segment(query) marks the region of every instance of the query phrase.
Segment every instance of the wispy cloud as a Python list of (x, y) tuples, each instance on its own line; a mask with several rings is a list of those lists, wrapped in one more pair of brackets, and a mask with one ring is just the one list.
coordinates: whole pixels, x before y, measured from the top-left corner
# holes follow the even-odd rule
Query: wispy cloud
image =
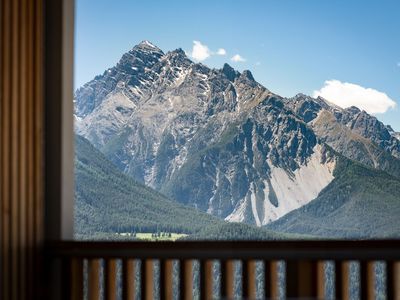
[(244, 62), (247, 60), (238, 54), (237, 54), (235, 55), (231, 58), (232, 61), (237, 62)]
[(400, 67), (400, 62), (399, 63), (398, 61), (397, 66)]
[(198, 61), (203, 61), (211, 56), (211, 52), (209, 48), (205, 45), (203, 44), (199, 41), (193, 41), (193, 46), (191, 54), (191, 57)]
[(227, 54), (226, 50), (222, 48), (221, 48), (215, 53), (218, 55), (222, 55), (223, 56)]
[(386, 94), (375, 89), (363, 87), (356, 84), (344, 82), (337, 80), (329, 80), (324, 82), (324, 86), (319, 90), (314, 91), (313, 96), (316, 97), (320, 96), (337, 105), (343, 108), (346, 108), (351, 106), (355, 106), (371, 114), (384, 113), (391, 109), (396, 107), (396, 102), (393, 100)]
[(203, 61), (209, 58), (214, 55), (224, 56), (228, 53), (227, 52), (224, 48), (220, 48), (215, 52), (210, 50), (208, 46), (204, 44), (199, 41), (193, 41), (193, 47), (191, 51), (190, 53), (189, 51), (189, 56), (193, 58), (194, 60), (199, 61)]

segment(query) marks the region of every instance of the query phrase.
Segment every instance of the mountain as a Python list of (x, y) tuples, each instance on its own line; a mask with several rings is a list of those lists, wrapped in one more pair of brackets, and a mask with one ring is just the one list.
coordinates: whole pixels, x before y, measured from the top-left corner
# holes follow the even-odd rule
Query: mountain
[(75, 135), (75, 233), (78, 237), (94, 239), (118, 239), (115, 232), (158, 232), (162, 231), (188, 234), (188, 239), (246, 239), (250, 238), (262, 240), (291, 238), (292, 235), (277, 233), (258, 227), (242, 224), (229, 223), (193, 208), (182, 205), (167, 198), (158, 192), (135, 181), (131, 178), (121, 173), (104, 155), (91, 145), (89, 141), (83, 137)]
[(85, 137), (124, 173), (138, 181), (159, 191), (174, 200), (230, 221), (250, 223), (260, 226), (275, 221), (288, 213), (309, 203), (334, 181), (338, 162), (341, 155), (378, 170), (382, 170), (400, 178), (400, 142), (391, 131), (374, 117), (354, 108), (342, 109), (321, 98), (314, 99), (300, 94), (293, 98), (280, 97), (256, 82), (250, 71), (239, 72), (226, 64), (220, 69), (211, 69), (206, 66), (192, 62), (181, 48), (165, 53), (148, 41), (144, 41), (122, 56), (120, 62), (77, 90), (75, 98), (76, 131)]
[(189, 207), (186, 207), (171, 200), (150, 188), (136, 182), (131, 178), (123, 174), (83, 137), (76, 135), (75, 141), (75, 233), (82, 235), (91, 235), (95, 233), (120, 232), (151, 232), (164, 231), (180, 233), (193, 233), (213, 224), (220, 224), (221, 221), (209, 215)]
[(321, 141), (332, 147), (336, 151), (353, 160), (360, 162), (365, 165), (376, 169), (383, 170), (397, 177), (400, 177), (400, 140), (396, 138), (397, 135), (390, 126), (386, 126), (374, 117), (355, 107), (343, 109), (331, 104), (322, 98), (314, 99), (300, 93), (293, 98), (285, 99), (286, 105), (308, 124)]
[(268, 229), (280, 232), (299, 234), (309, 234), (314, 236), (338, 238), (400, 238), (400, 221), (398, 217), (400, 213), (400, 180), (384, 172), (372, 169), (342, 157), (339, 161), (334, 175), (335, 179), (321, 192), (317, 198), (306, 205), (289, 213), (280, 219), (267, 225)]

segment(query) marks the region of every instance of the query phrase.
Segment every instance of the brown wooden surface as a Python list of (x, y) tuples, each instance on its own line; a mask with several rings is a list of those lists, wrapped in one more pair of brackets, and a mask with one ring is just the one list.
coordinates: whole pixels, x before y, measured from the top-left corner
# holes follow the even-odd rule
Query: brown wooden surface
[(193, 297), (193, 262), (190, 260), (181, 260), (180, 263), (180, 275), (179, 273), (180, 279), (180, 299), (185, 300), (191, 300)]
[(100, 278), (101, 260), (99, 259), (90, 259), (88, 265), (88, 299), (91, 300), (99, 300), (100, 298)]
[(232, 299), (234, 295), (234, 261), (232, 260), (221, 261), (221, 289), (220, 293), (222, 298)]
[(288, 298), (311, 298), (316, 299), (318, 298), (319, 284), (324, 279), (319, 278), (320, 272), (318, 272), (318, 262), (312, 261), (298, 261), (286, 261), (286, 294)]
[(160, 296), (161, 300), (172, 300), (173, 298), (173, 260), (162, 260), (160, 263)]
[(132, 259), (125, 259), (123, 262), (123, 269), (122, 273), (123, 281), (122, 291), (123, 299), (129, 300), (133, 300), (135, 295), (135, 261)]
[[(274, 261), (270, 262), (270, 285), (270, 298), (273, 299), (278, 299), (279, 297), (279, 278), (278, 274), (279, 266), (279, 262), (277, 261)], [(264, 271), (267, 272), (267, 271), (268, 270)]]
[(70, 256), (116, 258), (135, 258), (139, 259), (146, 258), (169, 259), (217, 259), (221, 260), (238, 259), (275, 260), (391, 260), (400, 260), (400, 240), (338, 241), (331, 240), (325, 241), (321, 240), (309, 241), (299, 240), (297, 241), (237, 241), (233, 242), (221, 241), (182, 241), (155, 243), (147, 242), (102, 242), (68, 241), (49, 243), (47, 247), (50, 254), (58, 256)]
[(42, 298), (41, 281), (41, 264), (39, 259), (43, 243), (43, 232), (42, 223), (43, 213), (42, 204), (43, 164), (42, 160), (43, 142), (42, 137), (43, 115), (42, 105), (43, 101), (42, 93), (43, 87), (42, 75), (43, 55), (42, 0), (2, 0), (0, 11), (0, 189), (0, 237), (1, 247), (0, 292), (0, 299), (9, 299)]
[(213, 261), (211, 260), (202, 260), (200, 263), (200, 291), (201, 299), (209, 300), (213, 299), (213, 279), (214, 281), (213, 274)]
[(256, 261), (254, 260), (247, 260), (242, 262), (242, 279), (243, 293), (243, 297), (246, 299), (256, 299), (256, 289), (257, 291), (256, 284)]
[(69, 261), (70, 263), (70, 281), (69, 279), (70, 285), (70, 292), (71, 298), (72, 300), (76, 300), (83, 299), (84, 297), (83, 282), (84, 284), (83, 269), (83, 260), (75, 258), (74, 258)]
[(317, 294), (317, 299), (325, 299), (325, 284), (326, 280), (325, 273), (325, 262), (323, 261), (318, 261), (315, 266), (317, 270), (316, 269), (317, 275), (317, 289), (316, 296)]
[(146, 300), (152, 300), (153, 298), (154, 290), (153, 292), (154, 286), (154, 263), (152, 259), (141, 260), (141, 295), (142, 295), (141, 299)]
[(400, 300), (400, 262), (388, 261), (386, 263), (386, 289), (387, 299), (389, 299)]
[(375, 277), (374, 266), (375, 266), (374, 262), (368, 261), (362, 261), (360, 264), (360, 286), (361, 284), (360, 291), (360, 298), (362, 299), (371, 300), (375, 299)]
[(105, 266), (104, 276), (105, 278), (105, 299), (108, 300), (116, 300), (117, 296), (117, 260), (115, 259), (110, 259), (106, 261)]
[(336, 299), (341, 299), (346, 300), (350, 299), (350, 290), (349, 269), (349, 262), (345, 261), (336, 261), (335, 264), (335, 291)]

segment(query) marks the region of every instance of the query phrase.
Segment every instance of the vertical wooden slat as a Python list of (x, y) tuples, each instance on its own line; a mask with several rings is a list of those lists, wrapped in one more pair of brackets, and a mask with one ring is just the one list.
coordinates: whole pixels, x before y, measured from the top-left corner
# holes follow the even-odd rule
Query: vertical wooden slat
[(33, 63), (34, 75), (33, 79), (34, 91), (34, 105), (32, 113), (34, 121), (34, 133), (33, 137), (34, 143), (34, 179), (34, 191), (33, 208), (32, 212), (33, 218), (34, 237), (32, 246), (34, 262), (34, 271), (31, 275), (36, 279), (32, 281), (34, 294), (43, 299), (41, 288), (41, 282), (43, 281), (42, 270), (43, 261), (41, 254), (43, 249), (44, 233), (44, 228), (43, 224), (44, 220), (43, 177), (44, 179), (43, 162), (43, 153), (44, 149), (43, 140), (43, 121), (44, 117), (43, 100), (43, 66), (44, 62), (43, 53), (43, 32), (44, 28), (43, 23), (44, 11), (43, 6), (43, 0), (36, 0), (33, 6), (34, 10), (34, 26), (35, 30), (34, 39)]
[(349, 262), (345, 261), (336, 261), (335, 264), (335, 291), (336, 299), (339, 299), (346, 300), (350, 299), (350, 288), (349, 283), (350, 285), (349, 276)]
[(27, 159), (27, 92), (27, 82), (29, 79), (27, 75), (27, 52), (26, 54), (27, 46), (27, 41), (26, 37), (27, 31), (27, 0), (21, 0), (20, 19), (21, 25), (20, 44), (20, 55), (19, 59), (20, 63), (20, 68), (19, 72), (21, 77), (20, 82), (20, 123), (19, 146), (20, 155), (19, 172), (20, 181), (19, 186), (20, 193), (19, 198), (19, 204), (18, 202), (19, 209), (18, 213), (19, 217), (19, 222), (18, 226), (19, 238), (18, 245), (19, 243), (19, 290), (20, 292), (19, 299), (27, 299), (26, 290), (26, 250), (27, 246), (26, 239), (26, 217), (27, 181), (28, 181), (26, 165)]
[(318, 262), (302, 261), (287, 261), (286, 264), (286, 296), (289, 298), (296, 298), (300, 297), (309, 298), (317, 298), (318, 288), (319, 282), (324, 279), (318, 277)]
[[(4, 64), (3, 59), (4, 45), (5, 41), (4, 40), (4, 1), (0, 1), (0, 144), (4, 144), (3, 137), (3, 133), (2, 129), (3, 125), (2, 119), (3, 105), (4, 100), (3, 99), (3, 81), (2, 79), (4, 75), (4, 68), (3, 70)], [(4, 176), (3, 171), (3, 151), (5, 147), (0, 147), (0, 217), (3, 217), (2, 208), (2, 203), (4, 195), (3, 192), (3, 187), (2, 176)], [(3, 233), (2, 228), (3, 227), (2, 220), (0, 220), (0, 251), (3, 251), (2, 244), (3, 246), (2, 233)], [(2, 260), (3, 259), (2, 254), (0, 254), (0, 281), (1, 283), (3, 279)], [(0, 283), (0, 296), (2, 296), (3, 289)]]
[(213, 295), (213, 262), (210, 260), (202, 260), (200, 263), (200, 289), (201, 299), (205, 299), (207, 300), (212, 299)]
[(400, 262), (388, 261), (386, 263), (386, 291), (387, 299), (389, 299), (400, 300)]
[(271, 296), (272, 276), (271, 277), (272, 270), (272, 262), (267, 260), (263, 262), (264, 270), (264, 278), (263, 276), (264, 282), (264, 297), (265, 299), (269, 299), (273, 297)]
[(366, 261), (362, 261), (360, 264), (360, 298), (363, 299), (370, 300), (375, 299), (375, 279), (374, 262)]
[(242, 261), (242, 273), (243, 293), (243, 297), (247, 299), (256, 299), (256, 289), (257, 291), (256, 284), (256, 262), (257, 261), (253, 260)]
[(98, 300), (100, 297), (100, 274), (101, 260), (99, 259), (90, 259), (88, 265), (88, 299), (91, 300)]
[[(279, 272), (278, 274), (279, 268), (279, 262), (277, 261), (274, 261), (270, 262), (270, 298), (273, 299), (278, 299), (280, 294), (279, 291)], [(267, 270), (264, 271), (267, 272)], [(268, 291), (267, 288), (266, 291)]]
[[(0, 66), (0, 174), (0, 239), (1, 243), (0, 290), (0, 298), (7, 299), (44, 298), (35, 292), (40, 290), (40, 269), (41, 264), (37, 259), (38, 255), (42, 250), (42, 239), (38, 239), (41, 235), (41, 227), (37, 227), (38, 235), (30, 234), (29, 230), (36, 230), (34, 224), (30, 223), (35, 213), (39, 221), (43, 216), (43, 211), (35, 206), (32, 200), (37, 197), (37, 203), (41, 203), (41, 193), (43, 176), (41, 156), (42, 148), (42, 137), (40, 132), (43, 120), (43, 112), (41, 108), (34, 110), (33, 105), (42, 105), (42, 67), (43, 62), (41, 33), (42, 35), (41, 19), (43, 15), (41, 0), (2, 0), (0, 4)], [(36, 94), (31, 88), (36, 85)], [(39, 156), (32, 155), (35, 149)], [(33, 272), (33, 262), (35, 262), (35, 272)], [(37, 45), (34, 52), (33, 42)]]
[(221, 293), (221, 298), (225, 298), (229, 299), (233, 298), (234, 294), (234, 261), (232, 260), (221, 261), (221, 288), (220, 295)]
[(132, 259), (125, 259), (123, 262), (123, 299), (128, 300), (133, 300), (135, 295), (135, 261)]
[(72, 258), (70, 261), (70, 284), (71, 282), (70, 290), (71, 300), (77, 300), (82, 299), (84, 298), (83, 293), (83, 284), (84, 280), (83, 273), (83, 260), (79, 258)]
[(20, 50), (19, 39), (19, 32), (20, 28), (19, 19), (20, 0), (14, 0), (12, 3), (13, 10), (11, 15), (12, 21), (12, 41), (11, 66), (11, 132), (11, 168), (12, 172), (11, 177), (11, 261), (11, 268), (12, 272), (11, 277), (11, 299), (17, 300), (19, 298), (18, 291), (19, 268), (18, 267), (18, 254), (19, 217), (18, 213), (19, 195), (19, 147), (18, 143), (19, 133), (19, 111), (20, 101), (18, 82), (20, 74), (18, 73), (19, 67), (19, 54)]
[(191, 300), (193, 297), (193, 268), (192, 261), (190, 260), (181, 260), (180, 263), (180, 299), (185, 300)]
[(2, 245), (2, 278), (1, 282), (2, 286), (2, 299), (10, 299), (10, 277), (11, 273), (10, 264), (10, 183), (10, 156), (11, 152), (10, 141), (10, 93), (11, 63), (10, 65), (11, 25), (10, 19), (11, 11), (11, 1), (6, 0), (1, 3), (3, 3), (2, 12), (3, 25), (2, 56), (2, 77), (0, 78), (2, 81), (2, 108), (0, 121), (2, 121), (2, 137), (1, 146), (3, 150), (2, 153), (2, 165), (1, 169), (2, 175), (0, 179), (2, 183), (2, 216), (1, 214), (2, 221)]
[(172, 300), (173, 298), (173, 260), (162, 260), (160, 263), (160, 296), (161, 300)]
[(110, 300), (115, 300), (117, 295), (117, 276), (116, 278), (117, 272), (117, 260), (115, 259), (109, 259), (106, 261), (105, 268), (104, 276), (105, 278), (105, 299)]
[(141, 265), (141, 295), (142, 295), (141, 299), (146, 300), (152, 300), (153, 298), (154, 281), (153, 266), (153, 261), (150, 259), (145, 259), (147, 260), (142, 260)]
[(325, 294), (325, 281), (326, 283), (325, 276), (325, 262), (322, 261), (318, 261), (315, 266), (316, 267), (317, 287), (316, 295), (317, 293), (317, 299), (326, 299)]
[[(34, 19), (34, 1), (28, 1), (27, 9), (28, 13), (27, 20), (27, 43), (26, 50), (28, 54), (27, 61), (27, 88), (26, 86), (27, 94), (27, 125), (28, 129), (27, 136), (27, 169), (28, 183), (27, 187), (26, 210), (25, 218), (26, 220), (26, 242), (29, 247), (32, 247), (34, 238), (33, 232), (34, 228), (33, 219), (33, 207), (34, 189), (34, 131), (35, 133), (33, 109), (34, 105), (33, 80), (34, 76), (33, 61), (33, 47), (34, 39), (33, 35)], [(32, 248), (27, 249), (27, 258), (26, 271), (27, 285), (26, 292), (29, 296), (33, 294), (33, 284), (32, 280), (33, 272), (33, 264), (34, 258)]]

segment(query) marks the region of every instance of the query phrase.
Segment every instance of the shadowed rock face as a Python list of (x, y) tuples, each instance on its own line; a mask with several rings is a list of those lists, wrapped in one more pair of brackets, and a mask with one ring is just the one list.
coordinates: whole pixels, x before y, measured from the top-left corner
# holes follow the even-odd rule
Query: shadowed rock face
[[(365, 150), (359, 151), (363, 146), (356, 145), (349, 151), (340, 149), (343, 145), (341, 136), (334, 127), (345, 129), (350, 133), (343, 140), (352, 141), (353, 135), (361, 138), (371, 144), (372, 154), (370, 159), (374, 167), (385, 169), (396, 153), (396, 148), (400, 143), (392, 134), (386, 135), (387, 127), (369, 115), (350, 109), (344, 110), (333, 106), (321, 98), (313, 99), (302, 94), (288, 100), (274, 94), (255, 81), (250, 71), (238, 72), (226, 64), (220, 69), (211, 69), (201, 64), (194, 64), (181, 49), (164, 54), (160, 49), (145, 40), (123, 56), (119, 63), (79, 89), (75, 96), (76, 131), (87, 138), (120, 168), (123, 172), (177, 200), (231, 221), (238, 221), (261, 225), (277, 219), (292, 210), (301, 207), (317, 197), (320, 191), (332, 181), (337, 159), (336, 155), (327, 145), (349, 157), (370, 165), (370, 161), (362, 161)], [(373, 160), (380, 150), (387, 155), (383, 161)], [(327, 121), (321, 117), (323, 111), (333, 117)]]

